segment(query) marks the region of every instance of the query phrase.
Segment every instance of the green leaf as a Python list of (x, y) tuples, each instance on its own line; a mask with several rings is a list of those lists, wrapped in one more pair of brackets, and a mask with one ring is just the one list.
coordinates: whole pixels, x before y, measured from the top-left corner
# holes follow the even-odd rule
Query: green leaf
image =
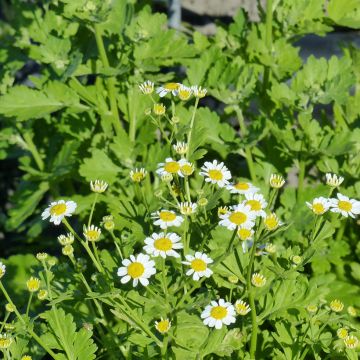
[(335, 23), (339, 25), (346, 26), (356, 29), (360, 29), (360, 0), (349, 0), (345, 1), (341, 0), (330, 0), (327, 9), (329, 16)]

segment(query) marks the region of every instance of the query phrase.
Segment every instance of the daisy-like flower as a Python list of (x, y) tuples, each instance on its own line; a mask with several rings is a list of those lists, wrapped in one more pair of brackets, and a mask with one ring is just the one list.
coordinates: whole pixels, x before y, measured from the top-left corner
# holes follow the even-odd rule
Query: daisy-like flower
[(197, 203), (198, 203), (199, 206), (203, 207), (207, 206), (208, 202), (209, 201), (205, 198), (200, 198)]
[(181, 85), (182, 84), (178, 83), (170, 82), (171, 83), (166, 83), (163, 85), (157, 88), (156, 92), (160, 97), (164, 97), (165, 96), (169, 93), (172, 93), (172, 95), (176, 96)]
[(192, 94), (192, 89), (182, 84), (181, 84), (179, 88), (178, 89), (177, 94), (180, 99), (184, 101), (188, 100)]
[(355, 349), (359, 345), (359, 341), (357, 337), (353, 335), (349, 335), (351, 336), (347, 336), (344, 340), (344, 343), (347, 348), (351, 349)]
[(117, 274), (121, 279), (121, 283), (124, 284), (128, 282), (132, 279), (133, 281), (133, 286), (136, 287), (139, 281), (143, 286), (147, 286), (149, 283), (149, 278), (156, 273), (155, 263), (152, 259), (151, 261), (149, 256), (144, 254), (139, 254), (135, 257), (134, 255), (130, 255), (130, 259), (124, 259), (122, 262), (123, 267), (119, 267)]
[(222, 215), (228, 214), (230, 212), (230, 208), (227, 206), (220, 206), (219, 208), (218, 206), (217, 213), (219, 217)]
[(195, 213), (197, 209), (197, 204), (195, 203), (187, 202), (183, 202), (179, 204), (180, 213), (184, 215), (190, 215)]
[(201, 315), (204, 324), (210, 327), (214, 327), (217, 329), (221, 329), (223, 325), (229, 325), (236, 322), (235, 314), (236, 315), (234, 307), (230, 302), (226, 302), (222, 299), (219, 299), (219, 301), (211, 301), (211, 305), (206, 306), (204, 310)]
[(267, 206), (268, 204), (265, 199), (263, 195), (258, 193), (246, 193), (245, 196), (246, 200), (244, 201), (245, 205), (249, 205), (251, 209), (256, 215), (257, 216), (266, 217), (266, 213), (264, 210)]
[(242, 194), (255, 193), (259, 191), (259, 188), (256, 187), (249, 182), (242, 182), (240, 181), (236, 183), (228, 185), (227, 188), (232, 194)]
[(62, 250), (63, 255), (71, 257), (73, 255), (74, 251), (74, 249), (72, 245), (67, 245), (63, 247)]
[(154, 221), (154, 225), (158, 226), (162, 229), (166, 229), (169, 227), (173, 226), (177, 227), (181, 226), (182, 222), (184, 221), (183, 217), (176, 215), (175, 211), (169, 210), (161, 210), (154, 213), (152, 213), (152, 217), (157, 220)]
[(219, 161), (215, 160), (211, 163), (212, 162), (205, 162), (203, 167), (201, 169), (200, 175), (204, 176), (206, 182), (209, 182), (213, 184), (217, 184), (219, 187), (223, 187), (229, 184), (229, 179), (231, 179), (231, 174), (227, 167), (225, 166), (223, 162), (218, 163), (218, 162)]
[(326, 184), (329, 186), (333, 187), (337, 187), (341, 185), (341, 184), (344, 180), (344, 178), (335, 174), (330, 173), (326, 173)]
[(357, 311), (353, 306), (349, 306), (347, 309), (348, 314), (353, 317), (356, 317), (357, 315)]
[(133, 182), (137, 182), (139, 183), (144, 180), (147, 174), (147, 171), (143, 168), (137, 169), (139, 168), (135, 168), (135, 169), (130, 171), (130, 177)]
[(205, 96), (207, 92), (207, 89), (200, 87), (202, 86), (194, 85), (196, 86), (192, 86), (191, 89), (195, 97), (200, 98), (206, 97)]
[(276, 230), (279, 226), (283, 225), (283, 224), (279, 219), (275, 213), (273, 213), (268, 215), (267, 215), (264, 221), (265, 228), (270, 231)]
[(0, 334), (0, 349), (6, 349), (10, 347), (13, 341), (13, 338), (7, 334), (5, 332), (4, 334)]
[(0, 279), (5, 275), (6, 271), (6, 267), (1, 261), (0, 263)]
[(87, 227), (84, 224), (83, 229), (83, 234), (86, 240), (91, 242), (95, 242), (99, 240), (101, 235), (101, 230), (100, 228), (95, 226), (96, 225), (91, 225)]
[(335, 312), (341, 312), (343, 310), (344, 306), (344, 305), (340, 300), (336, 299), (332, 301), (331, 301), (329, 305), (330, 305), (331, 310)]
[(302, 257), (298, 255), (295, 255), (291, 257), (292, 262), (296, 265), (299, 265), (302, 261)]
[(105, 192), (109, 184), (102, 180), (95, 180), (94, 182), (92, 181), (91, 180), (90, 185), (91, 191), (92, 191), (96, 193), (101, 193)]
[(48, 294), (47, 290), (42, 289), (42, 291), (41, 289), (37, 295), (38, 299), (40, 300), (44, 300), (46, 299)]
[(147, 237), (144, 242), (145, 242), (144, 250), (145, 250), (147, 254), (154, 256), (160, 256), (165, 259), (168, 256), (172, 256), (178, 258), (180, 256), (176, 250), (183, 249), (183, 244), (179, 241), (181, 241), (181, 237), (174, 233), (168, 233), (166, 234), (162, 232), (160, 233), (152, 233), (151, 237)]
[(348, 330), (345, 328), (339, 328), (337, 331), (337, 336), (341, 339), (345, 339), (348, 335)]
[(177, 142), (177, 143), (173, 145), (173, 148), (177, 154), (182, 155), (186, 154), (188, 150), (188, 144), (184, 142)]
[(350, 198), (340, 193), (337, 194), (337, 199), (335, 198), (329, 199), (331, 209), (330, 210), (330, 211), (335, 213), (339, 213), (343, 216), (346, 217), (351, 216), (349, 217), (355, 218), (355, 214), (356, 215), (360, 214), (360, 201), (358, 201), (354, 199), (348, 199)]
[(177, 174), (181, 176), (182, 176), (181, 172), (180, 171), (181, 167), (180, 162), (177, 161), (171, 158), (166, 158), (165, 161), (165, 163), (159, 163), (156, 172), (159, 176), (162, 176), (168, 174), (172, 174), (170, 175)]
[(189, 176), (193, 174), (194, 170), (194, 165), (186, 160), (187, 159), (182, 159), (178, 161), (178, 162), (180, 166), (180, 171), (178, 174), (183, 177)]
[(111, 231), (113, 230), (115, 226), (114, 219), (112, 215), (107, 215), (102, 218), (101, 226), (103, 226), (107, 231)]
[(240, 239), (240, 240), (244, 241), (252, 239), (254, 234), (254, 230), (250, 227), (246, 227), (242, 226), (240, 228), (239, 226), (237, 233)]
[(23, 355), (25, 356), (22, 356), (21, 360), (32, 360), (32, 357), (28, 355)]
[(258, 273), (254, 273), (252, 276), (251, 280), (252, 284), (256, 287), (261, 287), (265, 286), (267, 280), (263, 275)]
[(148, 95), (153, 93), (154, 89), (154, 83), (148, 80), (144, 82), (140, 84), (139, 83), (139, 88), (142, 93)]
[(164, 114), (165, 114), (166, 109), (165, 105), (164, 105), (161, 103), (157, 103), (153, 105), (153, 110), (154, 114), (160, 116)]
[(39, 281), (41, 280), (35, 277), (30, 277), (30, 278), (26, 283), (27, 288), (29, 292), (37, 292), (39, 290), (41, 282)]
[(318, 309), (318, 306), (317, 306), (313, 304), (309, 304), (306, 308), (306, 310), (310, 313), (316, 313)]
[(251, 311), (251, 309), (249, 305), (245, 302), (242, 300), (237, 300), (235, 303), (235, 309), (238, 314), (244, 316)]
[(36, 258), (40, 261), (46, 260), (48, 256), (48, 254), (46, 253), (37, 253)]
[(214, 263), (213, 262), (213, 260), (204, 253), (198, 252), (197, 252), (193, 255), (186, 255), (185, 257), (187, 261), (183, 261), (182, 263), (190, 266), (190, 268), (186, 273), (186, 275), (191, 276), (192, 274), (193, 280), (197, 281), (202, 277), (206, 276), (205, 277), (209, 278), (213, 273), (213, 271), (208, 268), (208, 264)]
[(276, 188), (280, 188), (285, 184), (285, 180), (281, 175), (275, 174), (271, 174), (269, 182), (271, 187)]
[(74, 235), (71, 233), (66, 234), (68, 235), (61, 235), (57, 237), (57, 238), (59, 242), (62, 246), (71, 245), (74, 241)]
[(317, 198), (313, 199), (311, 203), (310, 202), (306, 202), (306, 205), (312, 210), (314, 214), (318, 215), (322, 215), (323, 214), (328, 210), (330, 206), (329, 199), (322, 197)]
[(168, 332), (171, 327), (171, 321), (168, 319), (164, 319), (162, 317), (160, 321), (155, 321), (155, 327), (158, 332), (162, 334), (164, 334)]
[(255, 223), (256, 215), (251, 209), (249, 205), (239, 204), (238, 205), (232, 206), (232, 210), (226, 214), (220, 215), (221, 221), (220, 219), (219, 225), (223, 226), (229, 229), (229, 230), (233, 230), (237, 227), (241, 227), (252, 228)]
[(10, 313), (15, 312), (16, 308), (16, 306), (12, 303), (7, 303), (5, 306), (6, 311)]
[(41, 216), (42, 216), (42, 220), (44, 220), (50, 217), (50, 222), (54, 222), (54, 225), (59, 225), (63, 219), (63, 218), (67, 216), (70, 217), (74, 212), (77, 206), (77, 205), (74, 201), (70, 201), (58, 200), (60, 201), (53, 202), (44, 210)]

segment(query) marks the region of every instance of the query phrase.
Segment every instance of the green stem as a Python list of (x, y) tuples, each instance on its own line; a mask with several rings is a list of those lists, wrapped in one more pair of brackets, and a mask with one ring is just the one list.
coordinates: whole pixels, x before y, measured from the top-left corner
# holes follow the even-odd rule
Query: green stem
[[(113, 231), (110, 231), (110, 233), (114, 241), (115, 246), (122, 260), (124, 259), (124, 257), (121, 249), (123, 247), (122, 242), (120, 237), (120, 239), (116, 237)], [(120, 247), (121, 246), (120, 248), (119, 245), (117, 243), (118, 239), (120, 243)]]
[(28, 301), (26, 309), (26, 315), (28, 318), (30, 306), (32, 301), (33, 293), (34, 292), (30, 292)]
[[(120, 121), (117, 103), (116, 98), (116, 93), (115, 80), (113, 77), (109, 77), (106, 82), (107, 86), (108, 95), (110, 103), (110, 108), (112, 113), (113, 119), (113, 126), (117, 135), (118, 135), (123, 131)], [(102, 32), (100, 26), (97, 24), (94, 25), (94, 30), (96, 42), (99, 53), (100, 58), (102, 63), (105, 68), (110, 68), (109, 62), (107, 56), (104, 44), (102, 37)]]
[(189, 180), (187, 176), (185, 176), (185, 185), (186, 191), (188, 202), (192, 203), (191, 202), (191, 197), (190, 193)]
[(4, 320), (0, 329), (0, 333), (2, 333), (3, 329), (4, 329), (5, 325), (6, 324), (8, 319), (10, 315), (10, 314), (8, 311), (5, 316)]
[[(270, 55), (272, 51), (272, 40), (273, 42), (272, 35), (273, 16), (272, 5), (273, 1), (271, 0), (267, 0), (266, 5), (266, 23), (265, 34), (266, 32), (265, 43), (267, 48), (269, 52)], [(270, 68), (271, 67), (267, 66), (264, 73), (263, 88), (264, 94), (266, 90), (267, 89), (270, 76)]]
[(15, 311), (14, 311), (16, 315), (23, 325), (25, 326), (26, 330), (33, 339), (49, 354), (52, 358), (56, 360), (57, 356), (52, 350), (48, 348), (48, 347), (42, 340), (32, 329), (28, 328), (28, 327), (25, 321), (15, 306), (6, 290), (3, 285), (1, 281), (0, 282), (0, 288), (8, 302), (14, 306)]
[(196, 111), (199, 103), (199, 98), (196, 98), (194, 107), (190, 123), (190, 127), (188, 135), (187, 147), (186, 158), (188, 161), (190, 148), (192, 134), (195, 118)]
[(302, 194), (303, 190), (305, 174), (306, 170), (306, 165), (304, 160), (300, 160), (299, 163), (299, 167), (298, 184), (298, 192), (297, 190), (298, 196), (298, 201), (299, 199), (300, 194)]
[(161, 267), (162, 272), (162, 276), (163, 288), (165, 298), (165, 302), (167, 302), (168, 294), (167, 284), (166, 275), (166, 269), (165, 258), (163, 258), (161, 259), (161, 263), (162, 269)]
[(91, 210), (88, 222), (88, 227), (90, 227), (94, 211), (95, 207), (98, 197), (99, 193), (95, 193), (95, 195)]
[(24, 132), (23, 135), (23, 137), (27, 145), (28, 149), (31, 153), (40, 171), (43, 171), (45, 166), (44, 167), (44, 163), (35, 145), (29, 132)]
[(192, 288), (184, 295), (176, 306), (175, 309), (176, 310), (187, 300), (194, 291), (198, 289), (201, 285), (201, 284), (208, 278), (204, 277), (202, 278), (192, 286)]

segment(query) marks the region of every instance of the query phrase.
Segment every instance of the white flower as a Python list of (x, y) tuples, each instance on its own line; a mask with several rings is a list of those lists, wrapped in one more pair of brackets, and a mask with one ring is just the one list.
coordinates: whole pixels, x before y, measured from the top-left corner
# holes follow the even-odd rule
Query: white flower
[(130, 259), (124, 259), (122, 262), (123, 267), (119, 267), (117, 274), (121, 279), (121, 283), (124, 284), (128, 282), (132, 279), (133, 281), (133, 286), (136, 287), (139, 281), (143, 286), (147, 286), (149, 283), (149, 278), (156, 273), (155, 263), (152, 259), (151, 261), (149, 256), (144, 254), (139, 254), (135, 257), (134, 255), (130, 255)]
[(220, 187), (224, 187), (224, 186), (228, 185), (229, 181), (227, 180), (231, 179), (231, 174), (230, 172), (224, 164), (223, 162), (218, 163), (218, 162), (219, 161), (215, 160), (211, 163), (212, 162), (205, 162), (204, 166), (201, 169), (200, 175), (204, 176), (206, 182), (211, 182), (212, 184), (216, 184)]
[(329, 199), (322, 197), (317, 197), (319, 198), (314, 198), (310, 204), (310, 202), (306, 202), (306, 205), (317, 215), (321, 215), (323, 214), (329, 209), (330, 205)]
[(222, 299), (219, 299), (219, 301), (211, 301), (211, 305), (206, 306), (205, 310), (202, 312), (201, 317), (204, 324), (210, 327), (214, 327), (217, 329), (221, 329), (223, 325), (229, 325), (236, 322), (235, 314), (236, 315), (234, 307), (230, 302), (226, 302)]
[(101, 229), (93, 225), (91, 225), (87, 227), (84, 224), (83, 229), (83, 234), (86, 240), (92, 242), (98, 241), (101, 235)]
[(197, 281), (202, 277), (206, 276), (205, 277), (209, 278), (213, 273), (213, 271), (208, 268), (208, 264), (214, 263), (213, 262), (213, 260), (204, 253), (198, 252), (196, 252), (194, 256), (190, 255), (186, 255), (185, 257), (187, 261), (183, 261), (182, 263), (190, 266), (190, 269), (185, 274), (189, 276), (193, 275), (193, 280)]
[(206, 97), (205, 96), (207, 92), (207, 89), (200, 87), (202, 86), (194, 85), (196, 86), (192, 86), (191, 89), (195, 97), (200, 98)]
[(258, 273), (254, 273), (251, 278), (251, 280), (252, 284), (256, 287), (261, 287), (265, 286), (267, 280), (263, 275)]
[(235, 304), (235, 309), (238, 314), (243, 316), (250, 312), (251, 310), (250, 306), (245, 302), (242, 300), (237, 300)]
[(154, 83), (148, 80), (139, 85), (139, 89), (140, 89), (142, 93), (147, 95), (152, 93), (154, 90)]
[(181, 214), (186, 215), (190, 215), (196, 212), (197, 208), (197, 204), (195, 203), (187, 202), (183, 202), (179, 204), (179, 207)]
[(231, 193), (236, 194), (240, 194), (255, 193), (259, 191), (259, 189), (249, 182), (242, 182), (240, 181), (236, 183), (228, 185), (227, 188)]
[(280, 188), (285, 184), (285, 180), (284, 179), (281, 175), (275, 174), (271, 174), (269, 182), (271, 187), (276, 188)]
[(164, 319), (162, 317), (160, 321), (155, 321), (155, 327), (158, 332), (162, 334), (164, 334), (168, 332), (171, 327), (171, 321), (168, 319)]
[(188, 150), (188, 144), (184, 142), (177, 142), (177, 143), (173, 145), (173, 148), (177, 154), (182, 155), (186, 154)]
[(358, 201), (354, 199), (348, 199), (350, 198), (340, 193), (337, 194), (337, 199), (335, 198), (329, 199), (331, 209), (330, 210), (330, 211), (335, 213), (339, 213), (345, 217), (351, 216), (349, 217), (355, 218), (355, 214), (356, 215), (360, 214), (360, 201)]
[(156, 92), (160, 97), (164, 97), (165, 96), (169, 93), (171, 92), (174, 96), (176, 96), (181, 85), (180, 83), (170, 83), (172, 82), (164, 84), (164, 85), (157, 88)]
[(257, 216), (266, 217), (266, 213), (264, 210), (267, 206), (268, 204), (262, 194), (256, 193), (246, 193), (245, 196), (246, 200), (244, 202), (245, 205), (249, 205), (251, 209), (256, 215)]
[(177, 258), (181, 256), (174, 250), (183, 249), (183, 244), (179, 241), (181, 241), (181, 237), (174, 233), (168, 233), (166, 234), (162, 232), (160, 233), (152, 233), (151, 237), (147, 237), (144, 242), (147, 245), (143, 247), (147, 254), (154, 256), (160, 256), (165, 259), (168, 256), (172, 256)]
[(180, 216), (176, 215), (177, 214), (173, 211), (169, 210), (161, 210), (154, 213), (152, 213), (152, 217), (158, 220), (154, 221), (154, 225), (158, 226), (162, 229), (166, 229), (169, 227), (173, 226), (180, 227), (184, 219)]
[(70, 201), (58, 200), (60, 201), (53, 202), (44, 210), (41, 216), (42, 216), (42, 220), (44, 220), (50, 217), (50, 222), (52, 222), (56, 225), (59, 225), (64, 217), (66, 216), (70, 217), (74, 212), (77, 206), (77, 205), (74, 201)]
[(275, 213), (272, 213), (267, 215), (264, 221), (265, 228), (270, 231), (276, 230), (279, 226), (282, 226), (283, 224), (279, 219)]
[(105, 192), (108, 186), (108, 183), (104, 182), (106, 181), (98, 180), (93, 181), (95, 182), (91, 181), (90, 183), (90, 187), (92, 191), (97, 193), (101, 193)]
[(218, 216), (223, 220), (220, 220), (219, 225), (227, 227), (229, 230), (233, 230), (237, 227), (251, 228), (255, 225), (256, 213), (252, 211), (249, 205), (241, 204), (237, 204), (239, 205), (232, 206), (232, 211)]
[(181, 84), (179, 88), (178, 89), (177, 94), (180, 99), (184, 101), (188, 100), (190, 97), (192, 93), (192, 89), (182, 84)]
[(0, 279), (5, 275), (6, 271), (6, 267), (1, 261), (0, 263)]
[(181, 177), (188, 176), (192, 175), (192, 174), (194, 171), (194, 165), (186, 160), (187, 159), (180, 159), (178, 162), (180, 166), (180, 172), (178, 173)]
[(165, 163), (160, 163), (158, 164), (158, 168), (156, 171), (156, 173), (160, 176), (171, 174), (171, 175), (176, 174), (182, 176), (181, 172), (180, 171), (181, 166), (179, 162), (171, 158), (166, 158)]
[(332, 187), (336, 187), (340, 186), (344, 179), (342, 176), (338, 176), (335, 174), (330, 173), (326, 173), (326, 183), (327, 185)]
[(71, 245), (74, 241), (74, 235), (71, 233), (66, 234), (68, 235), (59, 235), (57, 238), (59, 242), (62, 246)]
[(250, 227), (240, 226), (238, 229), (237, 233), (241, 241), (251, 240), (253, 238), (254, 234), (254, 230)]
[(347, 348), (354, 349), (359, 346), (359, 341), (357, 337), (353, 335), (349, 335), (351, 336), (347, 336), (344, 340), (344, 343)]
[(139, 168), (135, 168), (135, 169), (130, 171), (130, 177), (133, 182), (137, 182), (139, 183), (144, 179), (147, 174), (147, 171), (143, 168), (137, 169)]

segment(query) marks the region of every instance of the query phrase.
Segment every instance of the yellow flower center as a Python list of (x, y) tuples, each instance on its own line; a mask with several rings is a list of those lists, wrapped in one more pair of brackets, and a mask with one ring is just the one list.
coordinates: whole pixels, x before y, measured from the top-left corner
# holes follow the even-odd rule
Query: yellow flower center
[(319, 215), (324, 213), (325, 212), (325, 208), (324, 208), (323, 204), (319, 203), (315, 203), (312, 205), (312, 209), (315, 214)]
[(248, 200), (245, 204), (250, 206), (252, 211), (260, 211), (262, 209), (261, 204), (261, 202), (257, 200)]
[(275, 216), (270, 216), (265, 219), (265, 224), (268, 229), (272, 230), (276, 228), (277, 228), (278, 224), (278, 222)]
[(174, 213), (167, 211), (161, 211), (159, 214), (159, 218), (164, 221), (167, 222), (174, 221), (176, 219), (176, 215)]
[(172, 243), (170, 239), (168, 238), (160, 238), (154, 241), (154, 246), (157, 250), (164, 251), (168, 251), (172, 249)]
[(137, 172), (132, 175), (132, 180), (136, 182), (140, 182), (144, 177), (143, 173), (139, 172)]
[(182, 166), (181, 167), (181, 171), (183, 174), (188, 176), (192, 174), (193, 172), (193, 167), (191, 165), (187, 164), (186, 164)]
[(241, 240), (245, 240), (249, 238), (251, 235), (251, 231), (252, 230), (243, 228), (238, 230), (238, 234)]
[(349, 212), (352, 210), (352, 204), (348, 201), (344, 201), (340, 200), (339, 202), (338, 200), (338, 207), (339, 209), (344, 211)]
[(87, 238), (89, 238), (91, 240), (95, 240), (99, 238), (100, 234), (98, 231), (94, 230), (87, 230), (85, 234)]
[(145, 269), (142, 263), (138, 262), (132, 262), (127, 268), (128, 275), (129, 275), (133, 278), (138, 278), (142, 276), (145, 270)]
[(220, 306), (216, 306), (212, 308), (210, 314), (211, 317), (217, 320), (220, 320), (226, 317), (227, 315), (227, 309), (224, 307)]
[(199, 272), (204, 271), (207, 269), (207, 265), (204, 260), (198, 259), (193, 259), (191, 263), (191, 267), (195, 272)]
[(156, 327), (157, 329), (160, 333), (164, 333), (168, 331), (169, 329), (169, 320), (165, 319), (167, 320), (163, 320), (157, 323)]
[(65, 203), (61, 203), (56, 205), (55, 205), (51, 207), (50, 212), (51, 215), (55, 215), (58, 216), (64, 214), (66, 211), (66, 205)]
[(247, 313), (247, 309), (246, 304), (236, 304), (236, 309), (239, 314), (245, 314)]
[(219, 170), (215, 170), (213, 169), (208, 171), (208, 176), (213, 180), (214, 180), (218, 181), (223, 179), (223, 175), (221, 171)]
[(243, 213), (238, 211), (233, 213), (229, 216), (229, 220), (233, 223), (237, 225), (240, 225), (244, 223), (247, 219), (247, 215)]
[(238, 190), (248, 190), (250, 187), (248, 183), (240, 182), (235, 185), (233, 186)]
[(167, 83), (163, 86), (166, 90), (171, 91), (176, 90), (178, 89), (180, 85), (177, 83)]
[(180, 166), (177, 162), (173, 161), (171, 162), (167, 162), (164, 167), (164, 170), (169, 173), (176, 173), (180, 170)]
[(179, 93), (179, 97), (181, 100), (185, 100), (189, 99), (189, 98), (191, 94), (192, 93), (188, 90), (184, 89), (182, 90), (180, 90)]

